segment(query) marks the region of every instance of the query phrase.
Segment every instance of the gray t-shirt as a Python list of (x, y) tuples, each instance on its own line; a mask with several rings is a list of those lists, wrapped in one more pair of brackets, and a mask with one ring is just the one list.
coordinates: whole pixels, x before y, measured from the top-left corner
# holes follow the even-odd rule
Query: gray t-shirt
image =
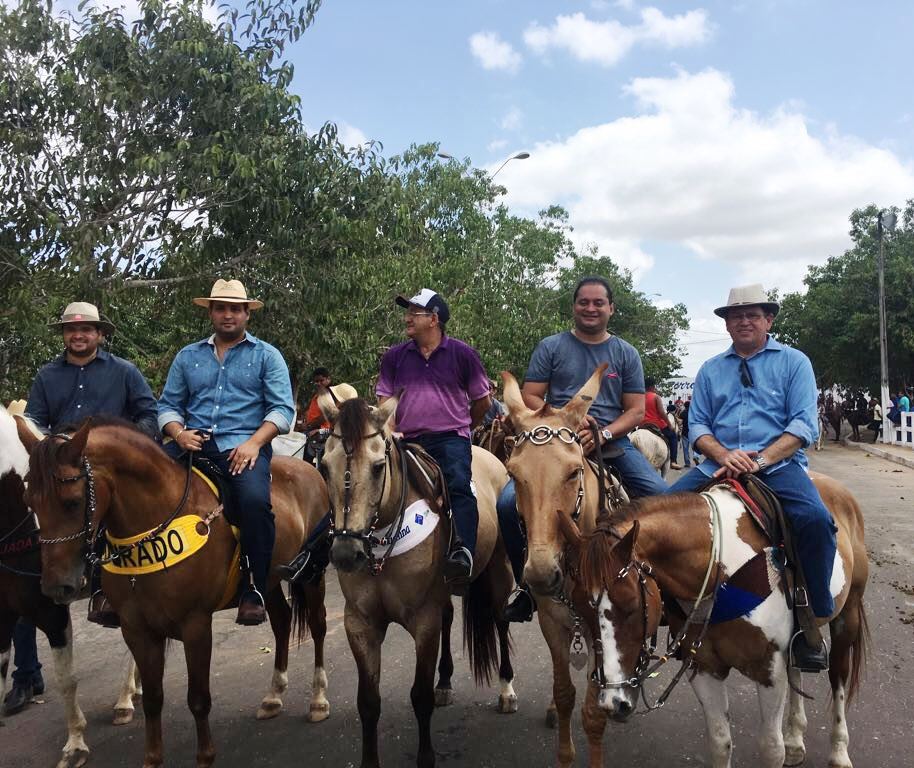
[(632, 345), (615, 335), (598, 344), (582, 343), (570, 330), (542, 339), (532, 355), (525, 378), (527, 382), (547, 383), (546, 401), (556, 407), (563, 407), (586, 382), (600, 363), (608, 363), (600, 389), (588, 413), (601, 425), (609, 424), (622, 414), (622, 393), (645, 393), (643, 370), (640, 355)]

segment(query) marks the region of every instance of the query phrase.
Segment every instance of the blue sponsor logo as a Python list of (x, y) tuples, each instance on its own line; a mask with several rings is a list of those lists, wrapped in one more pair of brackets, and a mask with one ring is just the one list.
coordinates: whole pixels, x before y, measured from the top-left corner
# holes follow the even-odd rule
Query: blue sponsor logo
[(418, 514), (415, 514), (415, 523), (418, 525), (422, 525), (424, 521), (424, 516), (421, 514), (416, 513)]

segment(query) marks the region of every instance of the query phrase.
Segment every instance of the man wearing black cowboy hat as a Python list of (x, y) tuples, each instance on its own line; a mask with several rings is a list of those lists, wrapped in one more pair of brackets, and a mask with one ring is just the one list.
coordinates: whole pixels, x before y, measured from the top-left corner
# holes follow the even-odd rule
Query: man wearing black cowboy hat
[[(65, 349), (59, 357), (42, 367), (33, 382), (24, 414), (45, 434), (54, 433), (68, 426), (75, 426), (90, 416), (107, 415), (126, 419), (151, 436), (157, 436), (156, 403), (148, 383), (135, 365), (106, 351), (102, 345), (104, 338), (114, 333), (116, 327), (100, 315), (96, 306), (86, 302), (73, 302), (66, 307), (60, 319), (48, 326), (61, 331)], [(35, 626), (21, 619), (14, 628), (15, 664), (12, 687), (4, 701), (6, 715), (20, 712), (31, 700), (33, 695), (43, 693), (44, 685), (37, 653)], [(93, 573), (88, 620), (106, 626), (118, 626), (117, 617), (101, 593), (98, 573)]]

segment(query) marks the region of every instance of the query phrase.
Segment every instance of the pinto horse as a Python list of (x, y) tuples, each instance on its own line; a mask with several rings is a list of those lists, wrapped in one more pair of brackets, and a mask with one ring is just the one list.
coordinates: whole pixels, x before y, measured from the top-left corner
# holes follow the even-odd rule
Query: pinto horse
[[(197, 740), (196, 765), (201, 768), (214, 764), (215, 748), (208, 724), (211, 701), (209, 678), (212, 648), (212, 613), (232, 604), (236, 539), (209, 485), (171, 459), (151, 440), (121, 420), (89, 420), (71, 436), (56, 435), (39, 442), (19, 419), (19, 437), (30, 453), (28, 499), (41, 525), (42, 592), (64, 606), (76, 598), (95, 533), (104, 525), (112, 538), (124, 539), (152, 532), (179, 513), (202, 518), (193, 529), (205, 542), (196, 553), (162, 570), (131, 576), (103, 570), (102, 587), (120, 616), (123, 636), (137, 663), (142, 680), (145, 729), (144, 768), (155, 768), (163, 763), (161, 719), (166, 638), (183, 640), (188, 673), (188, 704), (196, 722)], [(272, 505), (277, 523), (273, 563), (289, 561), (299, 551), (308, 534), (327, 509), (326, 487), (315, 469), (298, 460), (277, 456), (272, 462)], [(271, 689), (260, 704), (258, 719), (278, 715), (287, 683), (288, 646), (293, 616), (276, 577), (272, 575), (266, 604), (275, 638), (276, 654)], [(315, 642), (315, 666), (309, 719), (316, 722), (329, 716), (323, 658), (325, 632), (324, 582), (293, 598), (299, 631), (307, 621)]]
[[(624, 721), (631, 714), (651, 668), (649, 639), (663, 600), (681, 604), (685, 616), (704, 593), (712, 621), (707, 625), (697, 609), (689, 614), (690, 622), (670, 611), (671, 634), (681, 641), (691, 684), (704, 710), (713, 768), (730, 767), (732, 747), (725, 677), (734, 668), (757, 684), (761, 718), (753, 726), (758, 734), (763, 768), (798, 765), (805, 759), (804, 735), (808, 723), (799, 689), (801, 673), (789, 667), (787, 653), (793, 630), (792, 616), (780, 584), (768, 541), (751, 520), (740, 499), (723, 485), (703, 494), (687, 493), (641, 499), (618, 510), (586, 539), (581, 554), (581, 585), (596, 605), (603, 659), (594, 676), (600, 681), (599, 707), (613, 720)], [(868, 572), (862, 513), (848, 489), (832, 479), (814, 473), (813, 480), (838, 527), (838, 547), (831, 582), (836, 608), (835, 614), (819, 623), (828, 623), (832, 641), (829, 673), (833, 696), (833, 715), (829, 764), (833, 768), (850, 768), (846, 706), (858, 688), (868, 634), (863, 598)], [(718, 623), (713, 621), (721, 592), (712, 586), (733, 576), (745, 563), (761, 563), (768, 592), (761, 589), (747, 611), (723, 612)], [(786, 738), (781, 726), (790, 683)]]
[[(524, 579), (533, 592), (537, 604), (540, 627), (550, 651), (553, 669), (553, 703), (559, 726), (557, 755), (560, 768), (568, 768), (575, 763), (575, 749), (571, 734), (571, 720), (576, 694), (569, 670), (570, 662), (587, 663), (586, 646), (592, 645), (594, 629), (590, 620), (574, 607), (574, 574), (577, 569), (577, 559), (569, 548), (580, 535), (596, 529), (599, 512), (608, 502), (605, 482), (585, 459), (577, 429), (599, 389), (601, 377), (608, 365), (602, 364), (572, 399), (561, 409), (547, 405), (534, 412), (524, 404), (517, 382), (510, 373), (503, 372), (505, 402), (516, 431), (515, 447), (506, 467), (515, 481), (519, 513), (525, 524), (527, 535), (527, 558), (524, 569)], [(583, 722), (589, 745), (589, 766), (603, 766), (602, 736), (606, 717), (597, 708), (595, 685), (590, 684), (582, 709)], [(547, 717), (551, 721), (554, 712), (551, 707)]]
[[(447, 520), (439, 517), (439, 506), (426, 487), (420, 490), (407, 462), (415, 462), (392, 434), (388, 423), (398, 407), (394, 397), (375, 410), (358, 398), (336, 405), (322, 397), (318, 402), (333, 427), (322, 462), (332, 504), (334, 533), (331, 554), (345, 599), (345, 630), (358, 670), (358, 708), (362, 726), (362, 768), (379, 767), (378, 742), (381, 648), (388, 627), (392, 622), (405, 628), (415, 640), (416, 660), (411, 699), (419, 728), (419, 744), (416, 761), (419, 768), (431, 768), (436, 763), (429, 730), (434, 706), (450, 702), (453, 665), (450, 652), (451, 596), (442, 571), (452, 530)], [(480, 448), (473, 447), (472, 471), (480, 515), (473, 576), (464, 605), (464, 633), (476, 682), (488, 682), (498, 659), (496, 629), (500, 647), (499, 675), (501, 683), (498, 712), (516, 713), (518, 699), (513, 691), (508, 626), (500, 616), (514, 582), (498, 529), (495, 502), (507, 479), (504, 468), (493, 455)], [(440, 636), (442, 650), (438, 688), (433, 683)], [(414, 544), (400, 554), (393, 549), (401, 539), (406, 542), (412, 535)], [(414, 469), (421, 474), (430, 469)]]

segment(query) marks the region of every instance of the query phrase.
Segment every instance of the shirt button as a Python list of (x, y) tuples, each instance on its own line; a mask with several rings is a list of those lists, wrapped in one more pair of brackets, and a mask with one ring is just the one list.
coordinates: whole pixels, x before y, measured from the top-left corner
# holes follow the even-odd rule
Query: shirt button
[(78, 404), (77, 407), (78, 409), (81, 408), (81, 404)]
[(80, 384), (79, 387), (81, 390), (83, 387), (83, 385)]
[(217, 406), (216, 404), (215, 409), (217, 409), (218, 411), (219, 407), (218, 404)]
[(221, 390), (222, 388), (221, 384), (219, 387), (218, 385), (218, 389)]

